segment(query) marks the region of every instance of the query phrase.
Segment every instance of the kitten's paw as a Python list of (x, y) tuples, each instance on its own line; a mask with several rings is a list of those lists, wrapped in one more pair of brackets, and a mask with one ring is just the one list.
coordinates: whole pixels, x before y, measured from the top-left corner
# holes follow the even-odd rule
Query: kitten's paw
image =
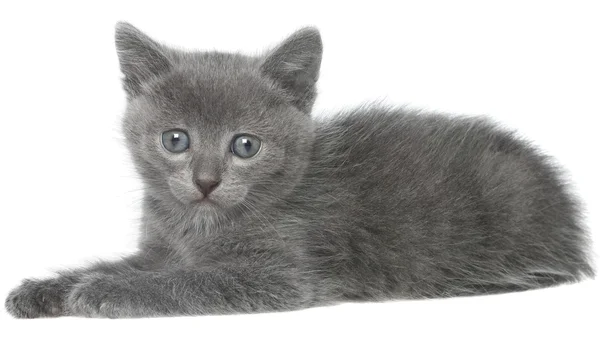
[(65, 314), (64, 305), (65, 285), (57, 278), (53, 279), (37, 280), (30, 279), (24, 280), (22, 284), (13, 290), (6, 299), (5, 304), (6, 310), (12, 315), (17, 318), (57, 317)]
[(117, 276), (103, 275), (91, 275), (82, 279), (72, 290), (67, 299), (67, 305), (71, 314), (76, 316), (106, 318), (113, 318), (132, 317), (132, 299), (136, 299), (136, 292), (125, 279), (119, 278)]

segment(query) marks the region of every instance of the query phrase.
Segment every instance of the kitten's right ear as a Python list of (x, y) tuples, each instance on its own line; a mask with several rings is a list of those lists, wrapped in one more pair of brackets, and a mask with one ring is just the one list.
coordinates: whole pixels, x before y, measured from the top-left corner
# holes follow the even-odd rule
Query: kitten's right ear
[(119, 59), (121, 71), (124, 75), (123, 84), (125, 89), (130, 97), (138, 95), (143, 83), (170, 69), (171, 65), (166, 55), (164, 47), (127, 22), (118, 22), (116, 26), (115, 37), (116, 47)]
[(309, 114), (316, 97), (316, 83), (318, 79), (322, 55), (322, 44), (319, 32), (316, 28), (308, 27), (299, 30), (293, 34), (271, 52), (266, 58), (261, 67), (261, 72), (274, 80), (292, 97), (292, 103), (302, 111)]

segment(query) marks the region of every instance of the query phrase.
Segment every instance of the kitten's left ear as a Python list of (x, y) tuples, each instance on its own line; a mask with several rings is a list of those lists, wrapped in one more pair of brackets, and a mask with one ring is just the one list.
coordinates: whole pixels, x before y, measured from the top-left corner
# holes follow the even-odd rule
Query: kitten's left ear
[(318, 79), (322, 55), (322, 43), (319, 31), (311, 26), (297, 31), (293, 34), (267, 55), (265, 60), (261, 67), (262, 73), (276, 81), (292, 98), (294, 106), (309, 114), (316, 97), (316, 83)]
[(171, 65), (166, 55), (165, 48), (129, 23), (124, 22), (120, 22), (116, 24), (115, 37), (116, 47), (120, 63), (120, 68), (125, 77), (123, 81), (124, 87), (130, 97), (136, 96), (139, 92), (143, 83), (169, 70)]

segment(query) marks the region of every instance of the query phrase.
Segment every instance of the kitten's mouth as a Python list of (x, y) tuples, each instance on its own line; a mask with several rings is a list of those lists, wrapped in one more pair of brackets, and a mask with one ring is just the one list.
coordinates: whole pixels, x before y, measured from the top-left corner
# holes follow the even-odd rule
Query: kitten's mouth
[(219, 205), (212, 199), (207, 197), (203, 197), (195, 200), (194, 203), (195, 204), (203, 206), (215, 206)]

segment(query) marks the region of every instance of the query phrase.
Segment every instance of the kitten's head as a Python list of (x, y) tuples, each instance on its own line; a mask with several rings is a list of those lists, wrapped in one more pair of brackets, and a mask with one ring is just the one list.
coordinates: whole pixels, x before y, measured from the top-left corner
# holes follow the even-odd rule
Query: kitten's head
[(307, 164), (313, 137), (310, 113), (316, 94), (315, 86), (318, 76), (322, 50), (320, 35), (316, 29), (308, 28), (298, 31), (265, 55), (257, 57), (215, 52), (187, 52), (171, 49), (154, 41), (128, 23), (118, 23), (116, 30), (116, 42), (128, 103), (123, 129), (138, 171), (143, 179), (150, 197), (169, 206), (193, 212), (199, 216), (212, 217), (229, 214), (234, 210), (252, 212), (262, 205), (270, 204), (290, 192), (301, 176)]

